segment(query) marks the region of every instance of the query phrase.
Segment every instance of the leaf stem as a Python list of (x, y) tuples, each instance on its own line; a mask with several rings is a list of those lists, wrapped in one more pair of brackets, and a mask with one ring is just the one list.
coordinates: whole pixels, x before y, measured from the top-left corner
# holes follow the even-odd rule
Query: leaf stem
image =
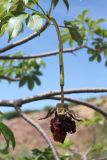
[(46, 14), (40, 12), (30, 7), (26, 6), (26, 9), (27, 7), (30, 11), (31, 10), (36, 14), (47, 20), (49, 22), (48, 18), (47, 18)]
[(50, 8), (49, 11), (48, 15), (50, 15), (52, 11), (53, 3), (53, 1), (51, 0)]
[(41, 7), (39, 3), (36, 3), (39, 8), (40, 8), (44, 15), (46, 14), (42, 7)]
[[(43, 14), (45, 14), (45, 12), (38, 2), (35, 2), (34, 0), (30, 0), (34, 3), (39, 7)], [(30, 9), (34, 10), (34, 9), (29, 7), (29, 10)], [(28, 6), (26, 6), (27, 7), (28, 9)]]

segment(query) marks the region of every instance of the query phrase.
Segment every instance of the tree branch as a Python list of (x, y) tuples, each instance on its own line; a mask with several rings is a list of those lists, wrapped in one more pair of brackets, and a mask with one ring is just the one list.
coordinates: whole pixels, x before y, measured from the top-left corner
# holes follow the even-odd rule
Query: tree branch
[(1, 75), (0, 74), (0, 79), (2, 79), (15, 82), (20, 81), (20, 78), (14, 78)]
[(40, 34), (48, 27), (48, 23), (47, 21), (37, 33), (35, 32), (32, 34), (26, 37), (25, 38), (13, 43), (6, 46), (0, 49), (0, 53), (2, 53), (16, 47), (17, 46), (21, 45), (29, 41), (38, 36), (40, 36)]
[(15, 100), (0, 100), (0, 106), (3, 107), (14, 107), (15, 106), (14, 103), (15, 105)]
[[(0, 60), (15, 60), (13, 59), (17, 60), (16, 59), (20, 60), (18, 59), (22, 60), (29, 59), (38, 58), (42, 58), (52, 56), (58, 55), (59, 54), (59, 50), (54, 51), (50, 52), (49, 52), (37, 54), (35, 54), (28, 56), (10, 56), (12, 57), (6, 56), (0, 56)], [(84, 46), (79, 46), (81, 47), (71, 48), (63, 49), (63, 53), (72, 53), (73, 52), (84, 48)]]
[[(60, 91), (53, 91), (49, 92), (42, 94), (39, 95), (26, 97), (15, 100), (0, 100), (0, 106), (4, 106), (8, 105), (6, 106), (13, 106), (11, 107), (15, 106), (13, 105), (17, 103), (21, 105), (35, 101), (49, 98), (50, 97), (60, 95)], [(81, 89), (66, 90), (65, 89), (64, 94), (73, 94), (77, 93), (75, 94), (86, 93), (103, 93), (107, 92), (107, 88), (93, 88), (87, 89), (83, 88)]]
[[(42, 94), (34, 96), (22, 98), (22, 103), (21, 101), (22, 105), (27, 103), (31, 103), (30, 102), (39, 100), (46, 99), (53, 96), (60, 95), (61, 94), (60, 91), (53, 91), (49, 92)], [(94, 88), (86, 89), (82, 88), (84, 89), (78, 89), (70, 90), (66, 90), (65, 89), (64, 94), (72, 94), (77, 93), (75, 94), (86, 93), (98, 93), (103, 92), (101, 93), (107, 92), (107, 88)]]
[(42, 129), (40, 125), (31, 119), (24, 113), (22, 111), (19, 107), (15, 107), (16, 110), (23, 119), (38, 131), (44, 139), (49, 145), (50, 148), (53, 154), (55, 160), (59, 160), (59, 157), (56, 149), (54, 145), (50, 139), (49, 138), (45, 131)]
[[(58, 100), (61, 98), (59, 97), (54, 97), (52, 96), (60, 95), (60, 91), (54, 91), (56, 92), (52, 92), (44, 94), (34, 96), (21, 98), (16, 100), (0, 100), (0, 106), (4, 107), (7, 106), (11, 107), (20, 106), (24, 105), (24, 104), (40, 100), (50, 99), (54, 99)], [(100, 108), (95, 105), (91, 104), (90, 103), (75, 99), (69, 98), (66, 97), (65, 100), (71, 102), (73, 102), (77, 104), (81, 104), (93, 109), (100, 113), (105, 117), (107, 116), (107, 112), (104, 111)], [(104, 88), (98, 89), (94, 89), (95, 88), (91, 89), (84, 89), (66, 90), (65, 89), (64, 94), (82, 93), (93, 93), (91, 92), (95, 93), (102, 92), (107, 92), (107, 89), (102, 89)]]

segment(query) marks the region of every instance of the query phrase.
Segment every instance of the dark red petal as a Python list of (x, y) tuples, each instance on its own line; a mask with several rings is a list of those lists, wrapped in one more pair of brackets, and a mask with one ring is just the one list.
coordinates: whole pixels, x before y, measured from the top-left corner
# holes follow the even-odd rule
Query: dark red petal
[(62, 130), (65, 130), (67, 132), (72, 133), (76, 132), (76, 128), (75, 121), (70, 120), (69, 123), (67, 120), (66, 122), (66, 118), (65, 121), (64, 121), (62, 126)]
[(54, 140), (59, 142), (63, 143), (67, 134), (67, 132), (72, 134), (72, 133), (76, 132), (76, 126), (75, 121), (71, 119), (72, 118), (67, 116), (65, 117), (61, 117), (60, 115), (60, 117), (56, 114), (55, 113), (55, 117), (51, 120), (50, 127), (51, 130), (53, 135)]
[(54, 140), (60, 142), (60, 143), (64, 143), (64, 141), (66, 137), (67, 133), (66, 132), (60, 133), (62, 132), (54, 132), (53, 135)]

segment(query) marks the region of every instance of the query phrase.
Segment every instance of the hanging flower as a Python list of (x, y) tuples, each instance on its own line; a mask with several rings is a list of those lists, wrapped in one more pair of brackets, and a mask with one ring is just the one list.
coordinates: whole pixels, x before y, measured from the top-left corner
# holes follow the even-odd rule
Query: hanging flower
[(66, 137), (67, 133), (70, 133), (71, 134), (76, 132), (76, 127), (74, 119), (73, 121), (72, 118), (69, 116), (64, 116), (66, 117), (60, 116), (56, 113), (55, 112), (55, 116), (51, 121), (51, 125), (50, 127), (53, 134), (53, 136), (54, 140), (59, 142), (63, 143)]
[(76, 132), (76, 126), (75, 121), (81, 121), (81, 119), (77, 116), (73, 110), (70, 110), (68, 104), (64, 103), (65, 104), (59, 103), (56, 106), (56, 108), (50, 109), (45, 117), (39, 119), (45, 119), (49, 117), (54, 113), (55, 113), (55, 116), (52, 120), (51, 118), (50, 127), (51, 131), (53, 135), (54, 140), (59, 142), (63, 143), (66, 137), (67, 133), (68, 133), (72, 134)]

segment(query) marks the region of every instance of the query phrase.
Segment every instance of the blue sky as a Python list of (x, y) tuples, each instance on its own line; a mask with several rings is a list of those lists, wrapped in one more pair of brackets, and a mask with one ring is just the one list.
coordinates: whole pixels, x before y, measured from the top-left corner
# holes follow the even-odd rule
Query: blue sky
[[(100, 63), (94, 62), (89, 62), (88, 59), (88, 55), (86, 54), (86, 50), (80, 50), (77, 52), (75, 52), (77, 56), (71, 55), (73, 54), (68, 54), (64, 55), (65, 77), (65, 89), (82, 88), (91, 88), (91, 87), (95, 88), (106, 87), (107, 89), (107, 69), (104, 65), (104, 60)], [(23, 97), (28, 96), (32, 96), (41, 93), (43, 93), (54, 90), (58, 90), (60, 89), (59, 82), (59, 73), (58, 56), (53, 56), (55, 57), (48, 57), (43, 59), (46, 63), (46, 68), (42, 68), (43, 74), (41, 78), (42, 85), (40, 87), (36, 86), (35, 87), (32, 91), (29, 91), (26, 86), (22, 88), (19, 89), (17, 83), (13, 83), (13, 85), (9, 85), (8, 82), (4, 81), (5, 82), (0, 83), (0, 99), (14, 99)], [(77, 0), (69, 0), (69, 2), (71, 2), (70, 6), (70, 10), (68, 13), (66, 10), (63, 4), (64, 3), (59, 3), (59, 4), (54, 11), (53, 16), (56, 17), (59, 24), (62, 24), (64, 19), (68, 20), (72, 20), (76, 17), (75, 16), (82, 12), (85, 8), (89, 10), (89, 16), (93, 17), (95, 19), (101, 18), (105, 18), (106, 20), (106, 11), (107, 1), (105, 0), (81, 0), (83, 1)], [(23, 51), (23, 53), (27, 54), (42, 53), (55, 50), (58, 48), (57, 43), (57, 39), (54, 28), (52, 27), (51, 27), (45, 31), (40, 37), (33, 40), (21, 46), (15, 48), (5, 53), (5, 54), (10, 53), (14, 53), (18, 51)], [(31, 109), (39, 109), (46, 105), (56, 104), (58, 102), (48, 100), (40, 102), (38, 101), (35, 103), (31, 103), (25, 106), (24, 107)], [(89, 97), (102, 95), (104, 94), (80, 94), (78, 95), (72, 95), (72, 97), (77, 98), (81, 98), (83, 99)], [(23, 32), (24, 33), (13, 39), (11, 42), (15, 41), (19, 39), (23, 38), (33, 32), (32, 31), (28, 29)], [(1, 48), (7, 44), (7, 35), (2, 36), (0, 39)], [(49, 8), (49, 0), (41, 0), (41, 2), (45, 8)], [(104, 27), (107, 28), (107, 24), (105, 22)], [(10, 109), (2, 108), (3, 112), (4, 110), (8, 110)], [(68, 48), (67, 44), (65, 47)]]

